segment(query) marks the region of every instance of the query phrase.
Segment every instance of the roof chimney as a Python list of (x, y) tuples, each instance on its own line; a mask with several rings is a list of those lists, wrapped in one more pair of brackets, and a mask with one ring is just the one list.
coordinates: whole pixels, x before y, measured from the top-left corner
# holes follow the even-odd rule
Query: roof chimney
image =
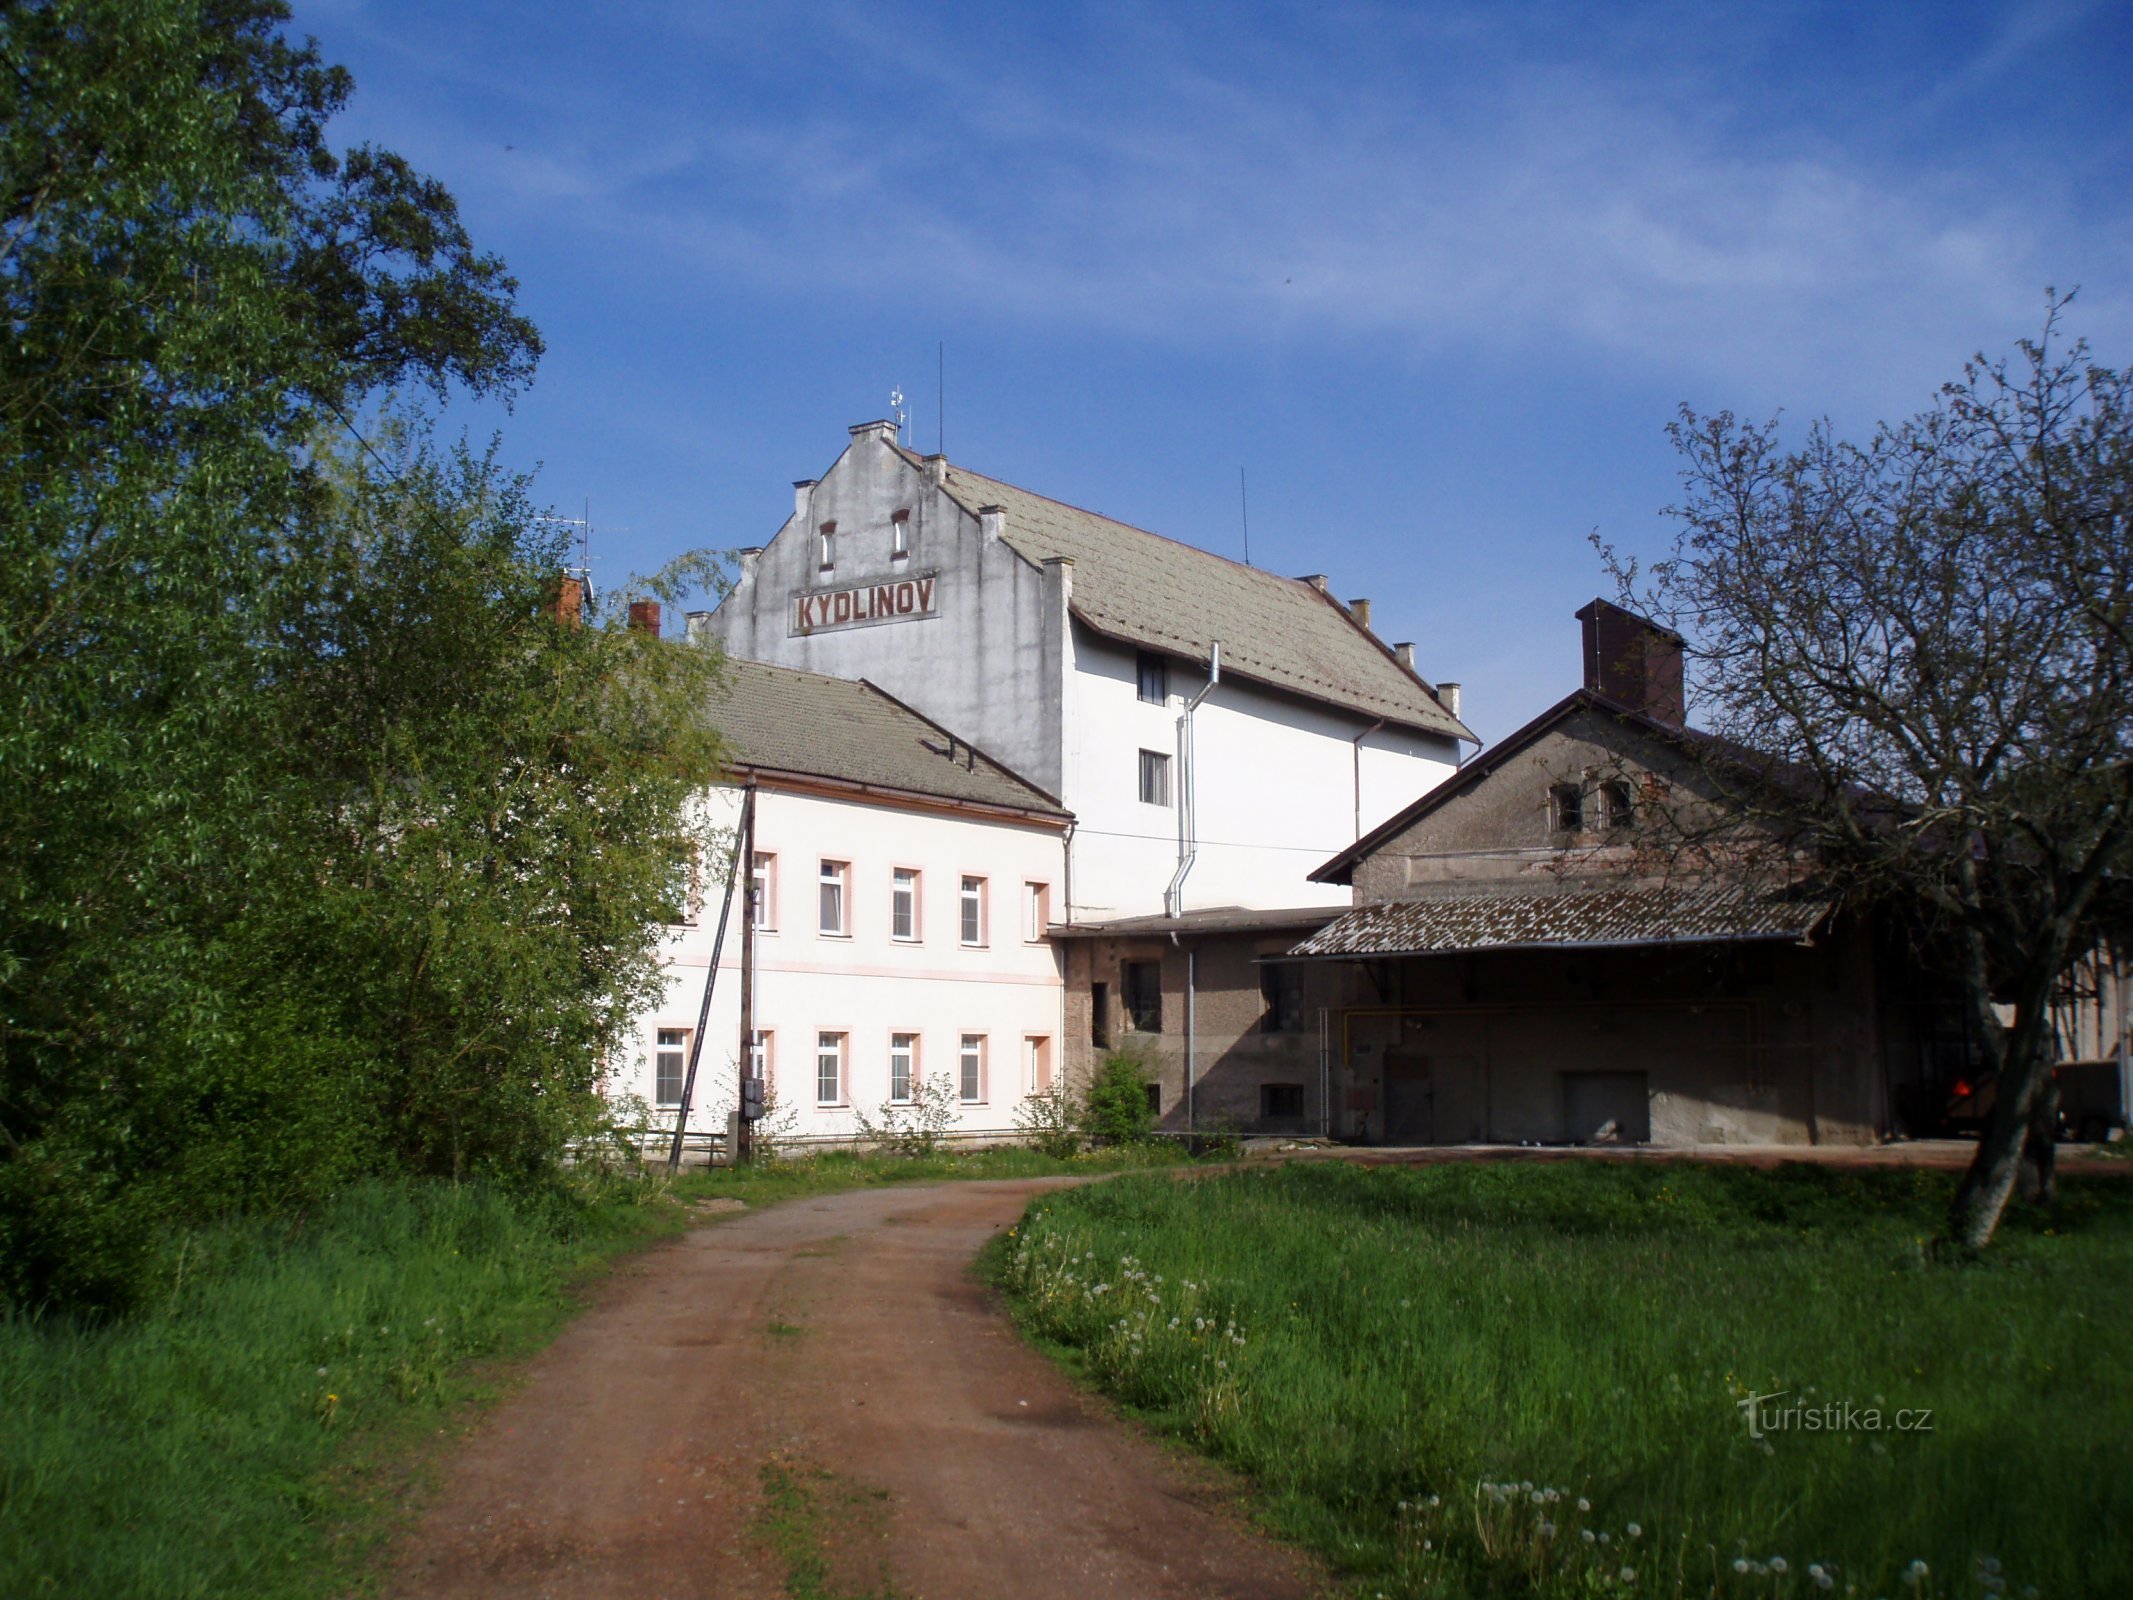
[(1454, 719), (1460, 719), (1462, 714), (1462, 684), (1455, 681), (1439, 682), (1436, 688), (1436, 694), (1439, 701)]
[(661, 632), (661, 607), (659, 601), (637, 600), (628, 604), (628, 627), (634, 631), (644, 631), (656, 636)]
[(810, 507), (812, 491), (817, 486), (817, 480), (799, 480), (794, 483), (795, 497), (795, 516), (805, 519)]
[(1348, 601), (1348, 608), (1357, 623), (1366, 630), (1370, 628), (1371, 618), (1371, 601), (1367, 598), (1359, 598)]
[(1005, 509), (997, 505), (987, 505), (980, 508), (979, 512), (982, 537), (988, 541), (1000, 539), (1004, 527)]
[(1302, 577), (1301, 581), (1305, 582), (1321, 593), (1326, 593), (1328, 589), (1328, 575), (1322, 574), (1309, 574)]
[(710, 610), (692, 610), (685, 613), (685, 637), (690, 644), (708, 645), (712, 641), (711, 620), (714, 613)]
[(1678, 728), (1685, 722), (1684, 641), (1679, 634), (1598, 598), (1576, 613), (1583, 626), (1584, 688), (1666, 725)]
[(586, 587), (585, 578), (574, 574), (559, 574), (550, 613), (558, 623), (570, 627), (581, 627)]
[(881, 442), (894, 446), (898, 441), (898, 423), (889, 419), (879, 419), (849, 426), (848, 432), (855, 442), (864, 437), (870, 436), (877, 437)]
[(934, 454), (922, 458), (925, 474), (929, 481), (937, 485), (944, 483), (947, 471), (947, 459), (945, 454)]
[(1401, 666), (1410, 672), (1415, 672), (1414, 642), (1408, 641), (1395, 643), (1392, 647), (1394, 656)]

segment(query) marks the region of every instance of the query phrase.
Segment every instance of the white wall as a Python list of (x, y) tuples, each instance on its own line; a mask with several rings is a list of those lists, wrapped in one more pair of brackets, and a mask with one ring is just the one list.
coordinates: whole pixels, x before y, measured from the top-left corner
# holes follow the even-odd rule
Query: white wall
[[(756, 849), (775, 856), (773, 930), (756, 934), (755, 1026), (772, 1034), (771, 1084), (779, 1104), (797, 1111), (796, 1133), (828, 1137), (852, 1132), (854, 1108), (874, 1117), (889, 1094), (889, 1044), (893, 1032), (917, 1032), (923, 1075), (956, 1074), (961, 1034), (984, 1034), (988, 1040), (988, 1081), (982, 1102), (958, 1106), (955, 1127), (971, 1131), (1010, 1131), (1024, 1091), (1024, 1042), (1032, 1036), (1047, 1039), (1055, 1073), (1062, 1055), (1060, 961), (1049, 943), (1025, 939), (1022, 892), (1030, 881), (1049, 885), (1057, 917), (1064, 860), (1060, 833), (1048, 828), (764, 789), (757, 796)], [(723, 860), (708, 871), (697, 925), (670, 933), (667, 996), (639, 1025), (634, 1053), (612, 1075), (609, 1088), (654, 1102), (656, 1040), (660, 1029), (695, 1029), (723, 888)], [(690, 1128), (721, 1133), (735, 1098), (739, 1049), (740, 896), (736, 893), (700, 1063)], [(850, 862), (846, 938), (824, 936), (818, 929), (819, 865), (824, 858)], [(825, 1029), (846, 1035), (845, 1081), (838, 1104), (818, 1105), (815, 1094), (816, 1036)], [(920, 937), (908, 943), (891, 938), (891, 874), (899, 866), (920, 872)], [(960, 943), (959, 887), (965, 873), (986, 878), (988, 925), (983, 948)], [(739, 791), (713, 791), (713, 814), (726, 827), (738, 817)]]
[[(1182, 897), (1187, 910), (1231, 905), (1266, 908), (1348, 903), (1347, 888), (1308, 882), (1307, 874), (1358, 837), (1356, 740), (1371, 724), (1231, 677), (1218, 684), (1194, 716), (1198, 851)], [(1073, 912), (1080, 921), (1158, 913), (1177, 862), (1183, 784), (1177, 722), (1186, 701), (1204, 685), (1204, 673), (1172, 658), (1168, 701), (1159, 706), (1138, 699), (1137, 651), (1075, 628), (1065, 803), (1075, 814)], [(1450, 775), (1457, 766), (1452, 742), (1382, 728), (1362, 739), (1360, 831), (1367, 831)], [(1171, 805), (1161, 808), (1139, 800), (1139, 753), (1143, 748), (1171, 755)]]

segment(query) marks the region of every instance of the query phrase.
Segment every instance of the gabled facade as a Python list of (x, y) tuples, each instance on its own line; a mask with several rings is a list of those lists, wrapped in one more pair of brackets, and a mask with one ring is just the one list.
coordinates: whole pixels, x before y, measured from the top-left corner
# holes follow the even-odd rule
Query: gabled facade
[[(694, 1133), (724, 1133), (745, 1052), (771, 1088), (781, 1132), (801, 1138), (848, 1139), (861, 1113), (879, 1123), (881, 1106), (911, 1099), (915, 1082), (947, 1078), (953, 1102), (951, 1131), (968, 1135), (1009, 1134), (1023, 1098), (1050, 1085), (1059, 1063), (1062, 994), (1058, 958), (1046, 935), (1064, 878), (1067, 815), (1055, 800), (971, 744), (871, 684), (731, 660), (716, 719), (734, 755), (728, 778), (705, 798), (714, 823), (731, 830), (753, 789), (753, 926), (743, 931), (749, 904), (735, 886), (688, 1122)], [(609, 1083), (653, 1106), (657, 1127), (674, 1126), (716, 939), (727, 862), (707, 862), (699, 895), (667, 934), (667, 990)], [(740, 1006), (742, 962), (751, 958), (753, 1039), (743, 1046)]]
[(1218, 906), (1277, 907), (1341, 902), (1339, 889), (1310, 881), (1311, 867), (1455, 769), (1460, 741), (1474, 738), (1411, 663), (1411, 649), (1384, 645), (1367, 628), (1367, 605), (1342, 606), (1318, 580), (1281, 578), (901, 448), (892, 423), (854, 427), (848, 447), (822, 479), (797, 483), (793, 514), (763, 549), (746, 553), (738, 584), (715, 612), (691, 615), (691, 635), (715, 640), (729, 655), (872, 682), (979, 744), (1074, 814), (1059, 919), (1086, 921)]

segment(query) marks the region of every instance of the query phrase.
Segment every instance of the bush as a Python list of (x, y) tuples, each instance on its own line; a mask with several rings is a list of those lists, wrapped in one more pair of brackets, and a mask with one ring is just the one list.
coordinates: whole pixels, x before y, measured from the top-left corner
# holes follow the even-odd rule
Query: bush
[(1090, 1138), (1106, 1143), (1132, 1143), (1146, 1140), (1153, 1131), (1156, 1116), (1149, 1106), (1147, 1087), (1154, 1080), (1151, 1065), (1140, 1052), (1115, 1048), (1103, 1058), (1084, 1093), (1081, 1124)]
[(1079, 1154), (1085, 1141), (1082, 1108), (1064, 1087), (1029, 1094), (1014, 1111), (1014, 1125), (1029, 1147), (1050, 1159), (1065, 1160)]
[(908, 1101), (884, 1101), (880, 1106), (878, 1123), (855, 1109), (855, 1119), (861, 1139), (885, 1152), (916, 1158), (937, 1154), (954, 1119), (958, 1102), (955, 1083), (944, 1073), (930, 1078), (919, 1077), (912, 1084)]

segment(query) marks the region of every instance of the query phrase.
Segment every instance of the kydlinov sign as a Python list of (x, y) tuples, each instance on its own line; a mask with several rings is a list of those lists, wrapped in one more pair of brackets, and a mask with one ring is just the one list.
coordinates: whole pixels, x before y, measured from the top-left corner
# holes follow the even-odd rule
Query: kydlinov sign
[(791, 597), (791, 634), (802, 635), (936, 615), (937, 574), (882, 583), (868, 584), (844, 589), (796, 594)]

